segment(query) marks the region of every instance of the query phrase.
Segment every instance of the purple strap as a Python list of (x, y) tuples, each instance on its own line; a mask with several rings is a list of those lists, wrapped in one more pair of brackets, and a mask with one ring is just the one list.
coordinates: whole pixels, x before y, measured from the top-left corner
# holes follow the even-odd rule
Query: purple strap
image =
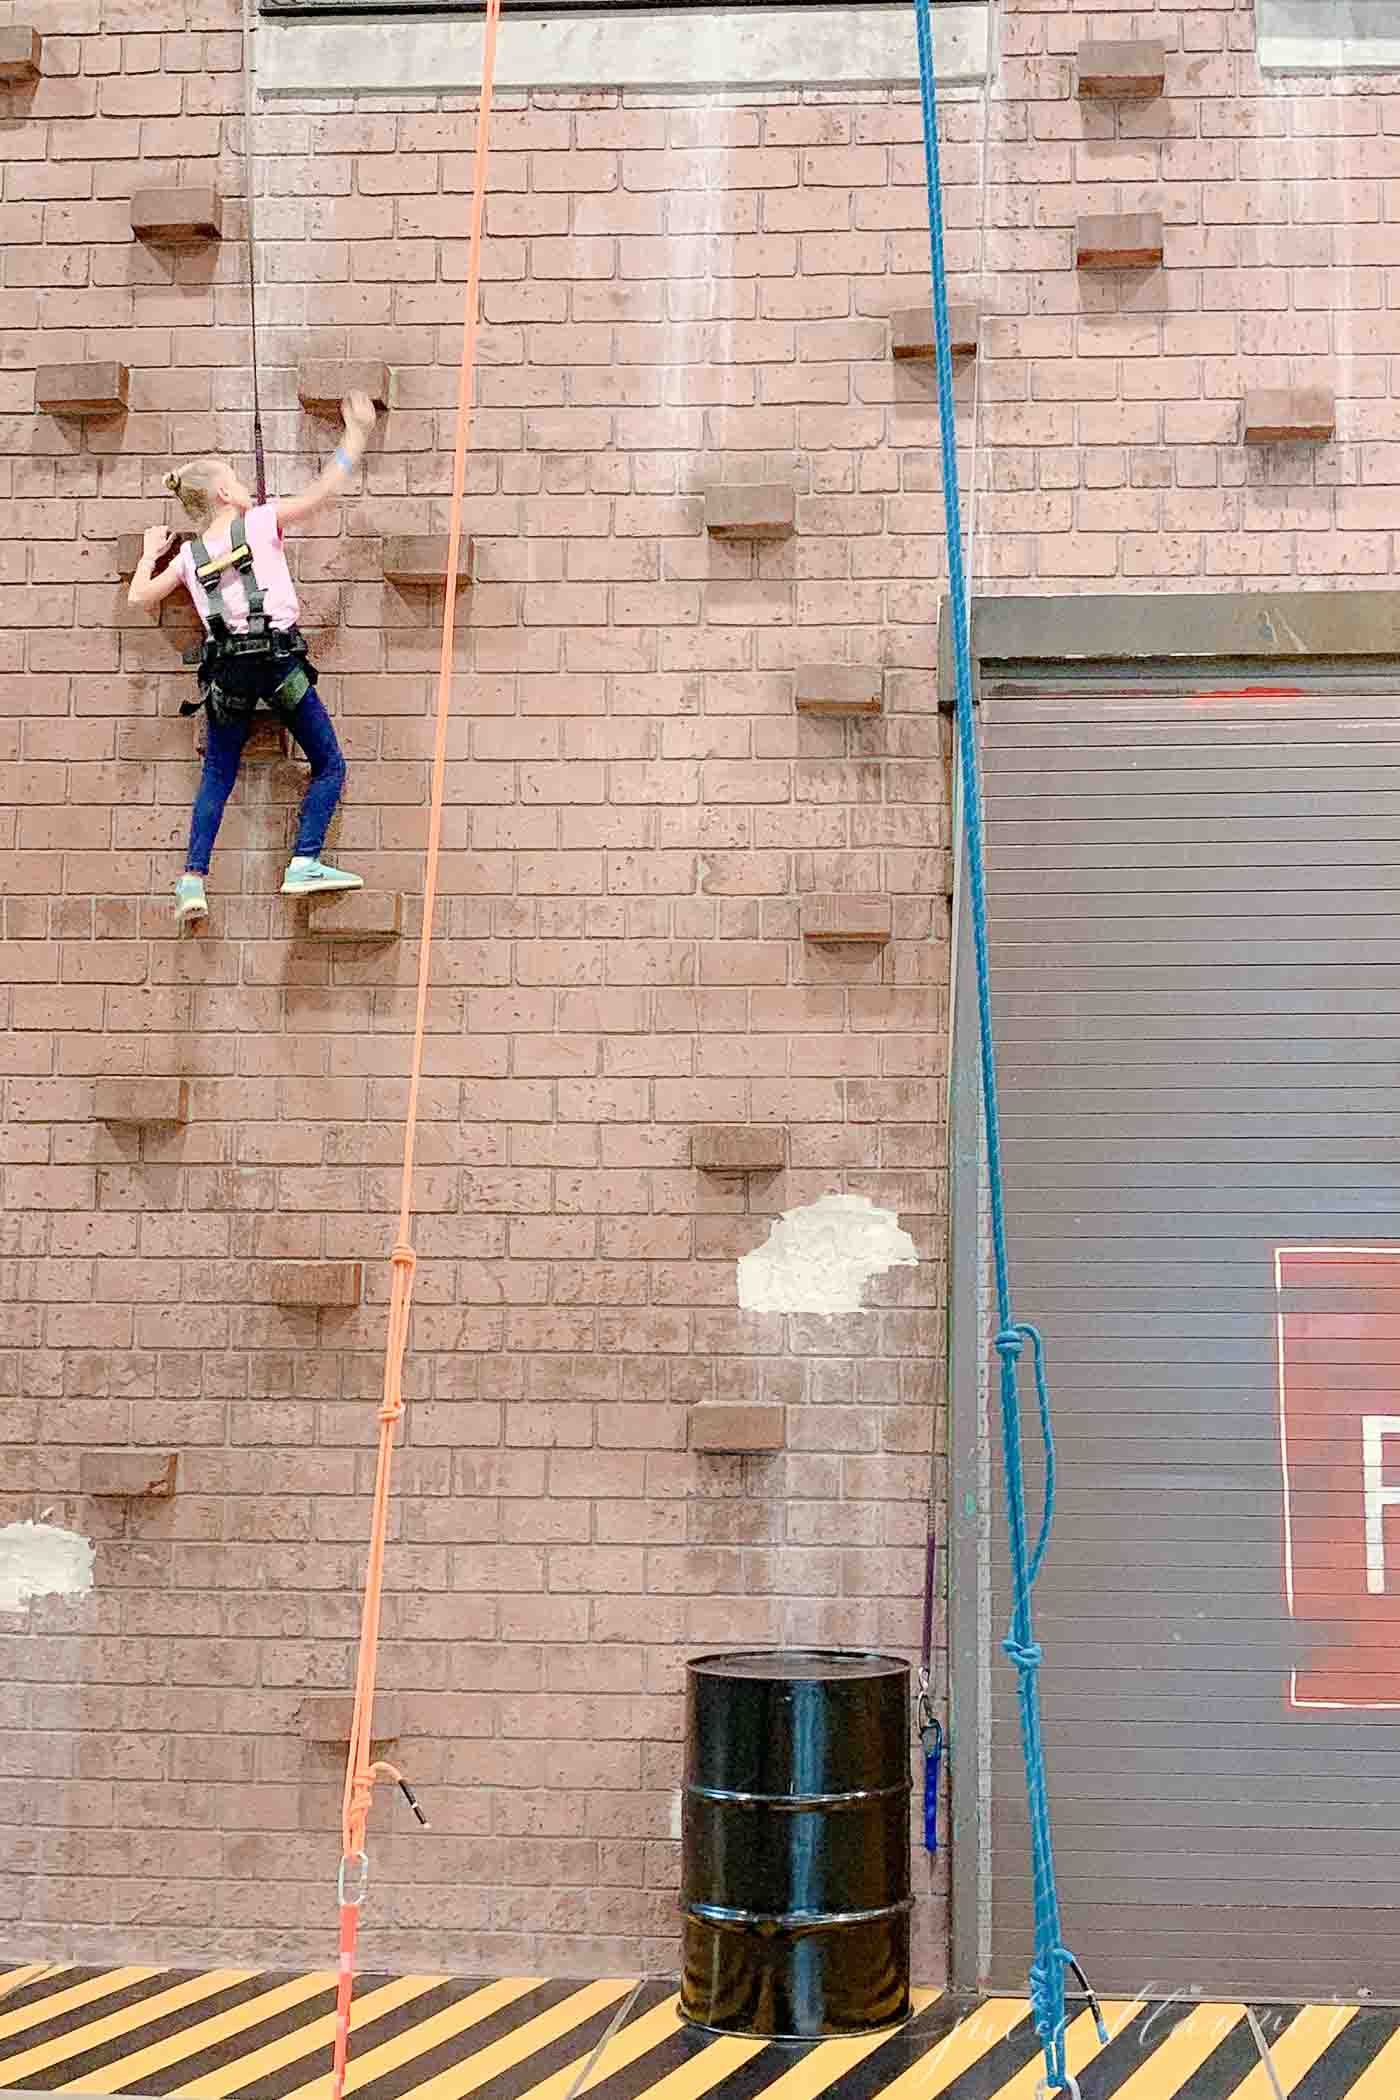
[(934, 1533), (931, 1527), (927, 1538), (921, 1645), (921, 1667), (923, 1684), (927, 1686), (931, 1673), (937, 1545)]

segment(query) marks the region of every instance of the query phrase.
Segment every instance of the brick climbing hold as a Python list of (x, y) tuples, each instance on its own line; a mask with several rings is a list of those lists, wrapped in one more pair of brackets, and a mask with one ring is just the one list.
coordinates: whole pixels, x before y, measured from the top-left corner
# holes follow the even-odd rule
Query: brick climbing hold
[(79, 1479), (81, 1494), (96, 1498), (129, 1499), (168, 1499), (174, 1496), (177, 1484), (178, 1454), (173, 1452), (112, 1451), (94, 1450), (81, 1454)]
[[(348, 1744), (353, 1714), (353, 1694), (339, 1692), (307, 1695), (297, 1707), (297, 1728), (303, 1739), (310, 1743), (342, 1748)], [(397, 1740), (402, 1729), (398, 1700), (392, 1695), (380, 1695), (375, 1699), (373, 1743), (386, 1744)]]
[(882, 945), (890, 941), (892, 928), (892, 907), (888, 896), (867, 893), (835, 892), (831, 893), (809, 893), (801, 898), (801, 930), (805, 940), (817, 943), (858, 943)]
[(883, 693), (883, 672), (878, 666), (835, 664), (813, 664), (799, 667), (795, 681), (795, 705), (799, 713), (830, 716), (868, 716), (881, 712)]
[(691, 1408), (688, 1418), (688, 1443), (691, 1450), (716, 1454), (759, 1454), (782, 1450), (785, 1445), (785, 1411), (781, 1406), (762, 1403), (756, 1404), (701, 1402)]
[(129, 373), (125, 366), (114, 360), (84, 364), (43, 365), (35, 373), (35, 398), (38, 409), (57, 415), (113, 414), (124, 410), (128, 401)]
[(353, 392), (366, 392), (381, 412), (389, 407), (390, 373), (387, 364), (365, 361), (308, 360), (300, 365), (298, 375), (298, 400), (308, 413), (337, 418), (342, 401)]
[(184, 1125), (188, 1116), (188, 1081), (183, 1078), (133, 1077), (99, 1079), (95, 1085), (94, 1112), (96, 1120), (110, 1123), (140, 1125), (159, 1124)]
[(366, 889), (314, 896), (308, 901), (306, 923), (307, 936), (321, 942), (335, 943), (396, 940), (400, 936), (402, 921), (402, 898), (400, 894)]
[(151, 189), (135, 193), (131, 205), (131, 223), (134, 236), (152, 243), (177, 244), (220, 240), (222, 236), (222, 199), (217, 191), (209, 187)]
[(1159, 39), (1116, 40), (1086, 40), (1080, 44), (1077, 55), (1077, 92), (1081, 99), (1145, 99), (1162, 95), (1165, 78), (1165, 44)]
[(704, 496), (705, 530), (715, 537), (744, 540), (774, 540), (791, 536), (795, 523), (795, 501), (793, 487), (782, 483), (764, 484), (716, 484), (706, 489)]
[(31, 26), (19, 23), (0, 28), (0, 84), (29, 83), (39, 77), (41, 63), (42, 41), (39, 31)]
[(1329, 389), (1317, 387), (1251, 389), (1246, 393), (1243, 411), (1243, 435), (1245, 443), (1320, 442), (1331, 439), (1335, 433), (1335, 397)]
[(1087, 270), (1111, 270), (1160, 266), (1164, 258), (1163, 221), (1157, 212), (1113, 215), (1090, 215), (1079, 219), (1076, 229), (1076, 267)]
[(271, 1269), (269, 1295), (273, 1303), (286, 1308), (355, 1308), (362, 1300), (363, 1264), (355, 1261), (280, 1262)]
[[(445, 583), (450, 536), (446, 533), (390, 536), (384, 540), (383, 574), (387, 580), (403, 585), (424, 586), (441, 585)], [(459, 587), (471, 584), (472, 544), (464, 534), (460, 544), (457, 578)]]
[(729, 1125), (709, 1124), (692, 1126), (691, 1157), (694, 1168), (716, 1175), (734, 1176), (782, 1169), (786, 1163), (786, 1131), (783, 1125), (774, 1123)]
[[(890, 347), (892, 356), (899, 361), (932, 360), (936, 353), (931, 305), (897, 310), (891, 314)], [(978, 344), (979, 312), (972, 304), (954, 304), (949, 307), (950, 347), (953, 357), (976, 356)]]

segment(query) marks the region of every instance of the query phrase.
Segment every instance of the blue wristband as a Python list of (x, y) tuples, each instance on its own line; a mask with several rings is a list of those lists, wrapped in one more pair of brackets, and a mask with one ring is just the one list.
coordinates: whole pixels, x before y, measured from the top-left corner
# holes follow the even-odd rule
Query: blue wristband
[(356, 463), (343, 444), (336, 447), (332, 462), (348, 473), (353, 472)]

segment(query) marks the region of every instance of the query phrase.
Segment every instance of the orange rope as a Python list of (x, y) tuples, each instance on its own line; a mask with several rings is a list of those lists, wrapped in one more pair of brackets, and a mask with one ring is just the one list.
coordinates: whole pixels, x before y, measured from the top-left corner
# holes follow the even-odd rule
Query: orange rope
[(438, 880), (456, 622), (457, 577), (463, 533), (463, 490), (472, 412), (488, 150), (500, 0), (487, 0), (481, 89), (474, 156), (471, 219), (447, 563), (414, 1030), (406, 1110), (398, 1230), (391, 1256), (391, 1288), (377, 1464), (342, 1815), (342, 1858), (339, 1877), (340, 1949), (333, 2068), (333, 2100), (342, 2100), (348, 2062), (350, 2017), (359, 1913), (367, 1877), (366, 1837), (375, 1784), (385, 1778), (403, 1784), (395, 1768), (370, 1760), (396, 1428), (404, 1416), (403, 1367), (408, 1341), (416, 1256), (410, 1240), (416, 1140)]

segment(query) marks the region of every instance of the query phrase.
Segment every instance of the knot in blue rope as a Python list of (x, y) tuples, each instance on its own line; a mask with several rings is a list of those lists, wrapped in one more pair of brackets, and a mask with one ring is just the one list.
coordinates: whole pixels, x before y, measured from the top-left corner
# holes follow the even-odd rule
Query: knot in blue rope
[(1075, 1957), (1065, 1945), (1057, 1944), (1036, 1955), (1029, 1972), (1029, 1993), (1034, 2025), (1046, 2056), (1048, 2090), (1078, 2091), (1068, 2071), (1066, 2048), (1067, 2017), (1064, 2000), (1064, 1968), (1072, 1968), (1087, 1994), (1100, 2045), (1107, 2046), (1110, 2038), (1100, 2005)]
[(1015, 1365), (1022, 1355), (1026, 1340), (1031, 1330), (1018, 1325), (1003, 1329), (995, 1335), (995, 1346), (1005, 1365)]
[(1003, 1651), (1022, 1674), (1027, 1676), (1035, 1674), (1041, 1664), (1043, 1653), (1041, 1645), (1033, 1640), (1023, 1643), (1009, 1634), (1002, 1642)]
[(1062, 2089), (1066, 2083), (1066, 2065), (1064, 2041), (1066, 2023), (1063, 1975), (1065, 1951), (1059, 1947), (1036, 1956), (1030, 1967), (1028, 1985), (1034, 2027), (1045, 2053), (1047, 2068), (1047, 2081), (1051, 2089)]

